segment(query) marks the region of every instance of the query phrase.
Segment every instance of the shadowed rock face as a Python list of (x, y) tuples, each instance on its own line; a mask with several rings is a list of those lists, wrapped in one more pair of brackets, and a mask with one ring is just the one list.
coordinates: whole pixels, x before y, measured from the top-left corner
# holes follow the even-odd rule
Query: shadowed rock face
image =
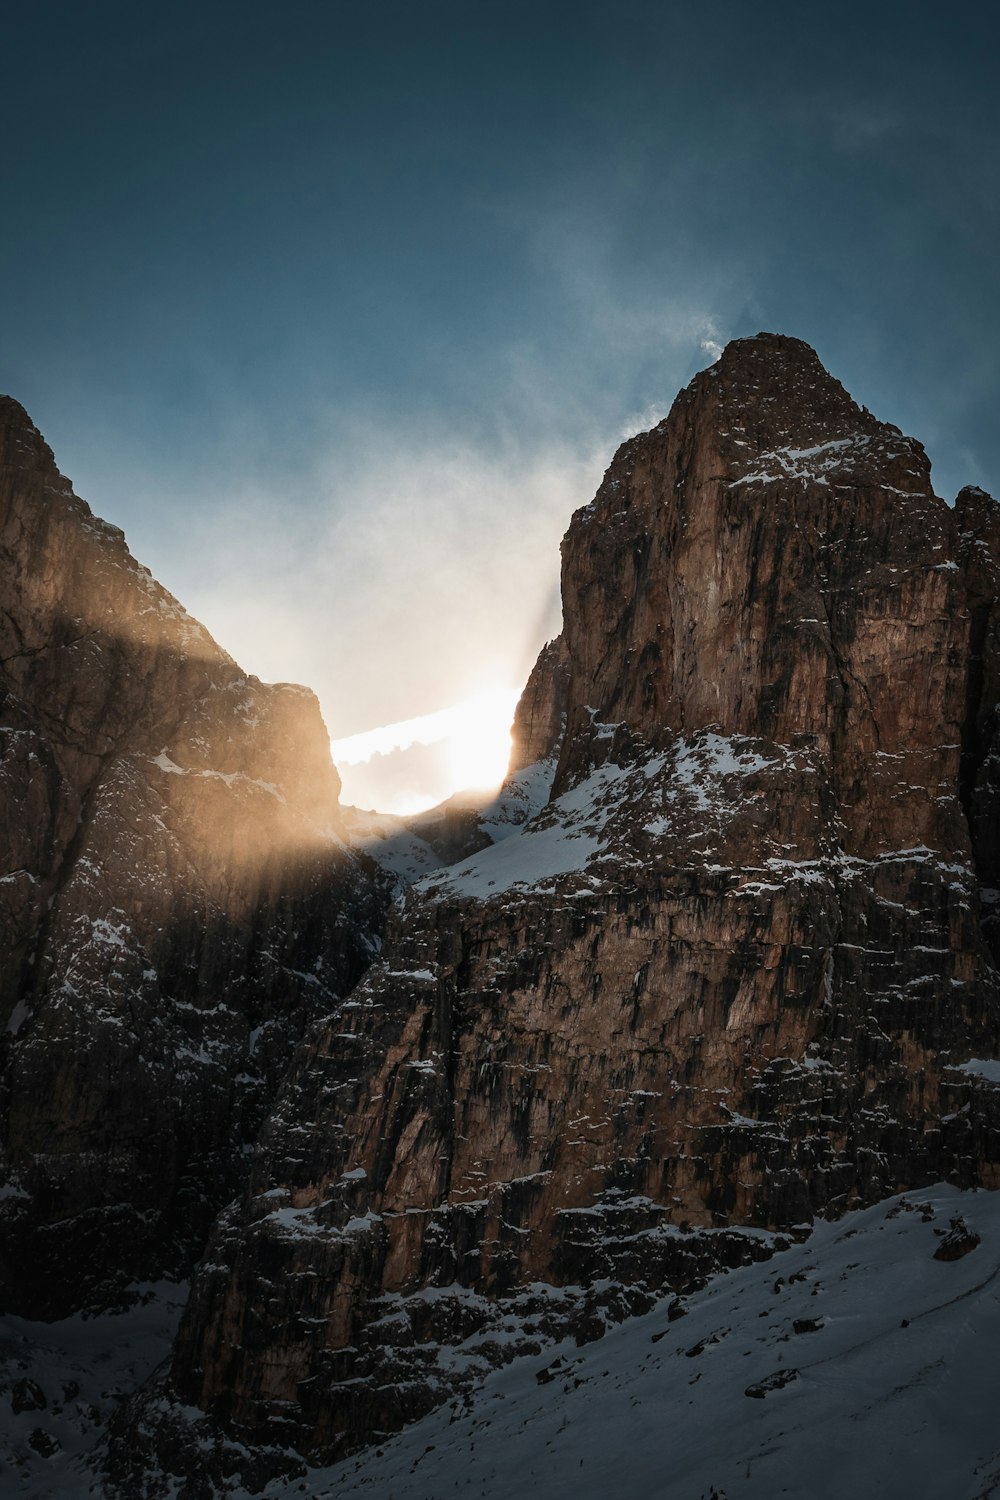
[[(970, 826), (978, 874), (988, 897), (1000, 884), (1000, 505), (980, 489), (967, 486), (957, 497), (954, 514), (960, 556), (968, 595), (969, 629), (967, 708), (963, 729), (960, 789)], [(1000, 955), (1000, 904), (989, 898), (980, 919), (995, 956)]]
[(0, 932), (4, 951), (0, 974), (0, 1145), (4, 1185), (0, 1200), (0, 1292), (5, 1307), (44, 1317), (109, 1297), (126, 1281), (181, 1268), (199, 1248), (212, 1216), (238, 1183), (248, 1147), (309, 1016), (322, 1013), (358, 979), (379, 925), (382, 899), (369, 866), (346, 853), (339, 835), (338, 781), (316, 700), (307, 690), (249, 678), (129, 554), (120, 531), (95, 518), (57, 469), (50, 451), (20, 405), (0, 399)]
[(525, 768), (558, 756), (565, 735), (567, 696), (569, 681), (569, 656), (565, 638), (561, 635), (543, 647), (518, 703), (512, 728), (512, 751), (508, 775), (513, 776)]
[[(995, 1187), (1000, 1148), (997, 1090), (955, 1063), (997, 1054), (998, 984), (981, 917), (997, 894), (984, 886), (997, 861), (992, 759), (996, 728), (997, 509), (987, 496), (965, 496), (956, 515), (932, 493), (922, 447), (858, 408), (802, 342), (764, 335), (735, 343), (679, 396), (666, 422), (620, 448), (593, 503), (574, 515), (563, 549), (565, 736), (550, 804), (511, 838), (417, 884), (394, 916), (385, 955), (297, 1060), (261, 1137), (246, 1196), (218, 1220), (176, 1349), (172, 1389), (244, 1438), (291, 1443), (314, 1455), (332, 1456), (415, 1417), (494, 1363), (569, 1327), (581, 1339), (717, 1266), (760, 1255), (812, 1218), (943, 1177)], [(541, 662), (522, 714), (527, 740), (554, 717), (551, 663)], [(128, 1428), (169, 1449), (179, 1429), (144, 1414)]]

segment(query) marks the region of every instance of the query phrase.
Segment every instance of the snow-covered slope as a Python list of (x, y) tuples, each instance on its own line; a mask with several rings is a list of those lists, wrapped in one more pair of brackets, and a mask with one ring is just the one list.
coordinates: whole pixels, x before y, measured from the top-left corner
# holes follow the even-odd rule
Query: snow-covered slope
[[(311, 1473), (306, 1486), (267, 1492), (375, 1500), (506, 1500), (517, 1495), (543, 1500), (842, 1500), (980, 1500), (1000, 1493), (1000, 1430), (996, 1422), (996, 1350), (1000, 1341), (1000, 1193), (962, 1193), (941, 1185), (818, 1225), (809, 1239), (766, 1262), (723, 1275), (686, 1302), (686, 1316), (670, 1318), (668, 1301), (582, 1349), (569, 1342), (498, 1372), (460, 1409), (443, 1409), (356, 1461)], [(982, 1237), (978, 1247), (955, 1262), (933, 1258), (955, 1214)]]
[[(683, 1302), (669, 1299), (580, 1349), (571, 1340), (497, 1371), (480, 1389), (356, 1459), (266, 1487), (267, 1500), (336, 1496), (338, 1500), (504, 1500), (528, 1494), (535, 1500), (842, 1500), (985, 1500), (1000, 1493), (1000, 1431), (996, 1423), (995, 1359), (1000, 1336), (1000, 1193), (962, 1193), (941, 1184), (817, 1226), (809, 1238), (766, 1261), (721, 1276)], [(163, 1284), (126, 1314), (40, 1326), (9, 1317), (0, 1323), (0, 1439), (6, 1493), (44, 1500), (101, 1493), (85, 1463), (121, 1393), (159, 1363), (169, 1345), (183, 1289)], [(934, 1258), (958, 1215), (981, 1243), (956, 1261)], [(32, 1381), (46, 1403), (31, 1407), (26, 1381)], [(231, 1500), (246, 1500), (249, 1490), (225, 1489)]]
[(551, 757), (523, 767), (509, 775), (497, 794), (483, 808), (479, 824), (495, 844), (513, 834), (545, 806), (549, 799), (556, 768), (556, 757)]
[(370, 856), (378, 865), (389, 873), (398, 886), (405, 886), (442, 867), (444, 862), (428, 842), (414, 833), (405, 819), (394, 815), (345, 806), (343, 814), (351, 846)]
[(398, 887), (404, 887), (445, 868), (469, 848), (479, 851), (505, 840), (517, 832), (546, 805), (555, 773), (554, 758), (527, 766), (508, 777), (497, 793), (482, 802), (472, 794), (460, 794), (428, 812), (406, 818), (349, 807), (342, 809), (351, 846), (367, 854), (392, 876)]
[(49, 1497), (76, 1497), (101, 1492), (85, 1465), (121, 1400), (135, 1389), (168, 1355), (188, 1290), (187, 1285), (164, 1282), (129, 1289), (134, 1302), (126, 1311), (91, 1317), (79, 1314), (51, 1324), (9, 1316), (0, 1318), (0, 1494), (45, 1500)]

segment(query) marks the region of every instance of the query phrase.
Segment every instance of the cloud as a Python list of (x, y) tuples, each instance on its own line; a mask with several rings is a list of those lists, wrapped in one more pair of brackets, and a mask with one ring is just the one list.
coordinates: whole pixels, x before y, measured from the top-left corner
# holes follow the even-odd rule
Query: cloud
[(573, 510), (590, 500), (614, 446), (614, 436), (581, 452), (558, 440), (523, 448), (508, 440), (492, 445), (455, 434), (413, 430), (391, 420), (341, 420), (320, 454), (300, 474), (290, 474), (288, 494), (247, 483), (192, 514), (174, 557), (155, 563), (191, 610), (247, 669), (268, 680), (298, 679), (318, 691), (331, 734), (339, 740), (378, 726), (405, 721), (472, 697), (485, 685), (520, 689), (544, 640), (559, 630), (559, 544)]
[(406, 748), (377, 754), (368, 761), (342, 769), (342, 802), (347, 805), (403, 816), (422, 811), (446, 799), (453, 791), (446, 760), (441, 751), (441, 743), (413, 744)]
[(708, 354), (714, 362), (720, 358), (723, 351), (724, 345), (719, 339), (719, 331), (713, 319), (707, 318), (699, 337), (699, 344), (702, 351)]

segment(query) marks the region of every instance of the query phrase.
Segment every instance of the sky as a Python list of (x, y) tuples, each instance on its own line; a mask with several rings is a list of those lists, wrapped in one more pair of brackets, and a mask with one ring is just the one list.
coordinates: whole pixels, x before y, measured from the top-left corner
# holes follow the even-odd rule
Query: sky
[[(542, 642), (559, 630), (558, 546), (574, 508), (588, 502), (619, 440), (663, 417), (677, 391), (729, 339), (767, 329), (806, 338), (857, 399), (926, 443), (938, 491), (950, 500), (965, 482), (1000, 491), (997, 246), (1000, 241), (1000, 117), (995, 76), (1000, 14), (993, 4), (789, 4), (479, 0), (139, 5), (40, 1), (4, 8), (1, 71), (0, 389), (23, 401), (83, 498), (126, 532), (132, 550), (250, 672), (315, 688), (336, 747), (388, 724), (412, 728), (380, 739), (385, 754), (342, 769), (349, 800), (398, 811), (437, 801), (470, 766), (437, 729), (497, 718), (497, 734)], [(391, 749), (426, 719), (425, 741)]]

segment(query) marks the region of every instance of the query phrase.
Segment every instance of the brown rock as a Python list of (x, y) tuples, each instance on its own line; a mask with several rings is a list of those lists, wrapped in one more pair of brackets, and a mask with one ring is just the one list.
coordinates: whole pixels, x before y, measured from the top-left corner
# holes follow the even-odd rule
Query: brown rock
[[(574, 516), (563, 549), (566, 730), (551, 804), (515, 836), (415, 888), (394, 920), (385, 954), (297, 1064), (264, 1131), (247, 1196), (218, 1222), (178, 1340), (175, 1391), (235, 1429), (328, 1458), (411, 1418), (454, 1390), (452, 1367), (436, 1350), (515, 1309), (535, 1337), (574, 1323), (595, 1329), (723, 1266), (765, 1256), (811, 1219), (939, 1179), (998, 1183), (1000, 1117), (995, 1095), (946, 1065), (996, 1050), (999, 985), (980, 923), (980, 869), (992, 868), (991, 802), (973, 807), (994, 720), (992, 648), (982, 636), (982, 668), (969, 667), (975, 609), (995, 610), (991, 526), (980, 519), (972, 548), (931, 486), (922, 447), (856, 406), (805, 344), (768, 335), (734, 344), (680, 396), (665, 423), (620, 448), (593, 503)], [(532, 754), (553, 721), (551, 653), (520, 719)]]
[(128, 1280), (183, 1268), (199, 1249), (212, 1215), (239, 1183), (247, 1150), (306, 1020), (348, 989), (368, 961), (365, 933), (378, 926), (381, 901), (369, 866), (351, 857), (341, 844), (337, 778), (316, 700), (308, 690), (249, 678), (128, 553), (121, 531), (97, 519), (56, 468), (51, 452), (21, 407), (0, 399), (0, 827), (0, 941), (0, 1171), (0, 1300), (37, 1317), (110, 1297)]
[(512, 732), (512, 750), (508, 775), (514, 775), (525, 768), (558, 755), (561, 747), (565, 730), (570, 668), (568, 649), (562, 635), (543, 646), (516, 709)]

